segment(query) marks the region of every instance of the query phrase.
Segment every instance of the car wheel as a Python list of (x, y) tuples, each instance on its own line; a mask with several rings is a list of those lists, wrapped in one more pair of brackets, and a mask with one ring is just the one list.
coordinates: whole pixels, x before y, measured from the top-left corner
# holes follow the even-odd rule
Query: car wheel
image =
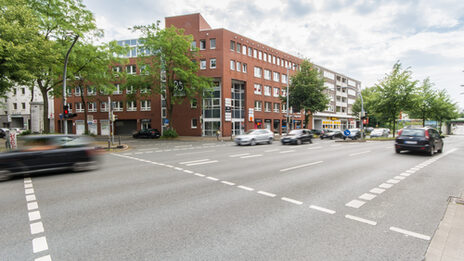
[(253, 138), (250, 143), (250, 146), (255, 146), (256, 144), (255, 140)]
[(272, 144), (273, 140), (271, 137), (268, 141), (268, 144)]
[(309, 143), (312, 144), (313, 143), (311, 138), (310, 140), (309, 138)]
[(429, 156), (433, 156), (434, 154), (435, 148), (433, 147), (431, 147), (430, 151), (428, 153)]
[(297, 140), (296, 144), (299, 145), (303, 144), (302, 143), (301, 139), (297, 139)]
[(443, 145), (438, 151), (437, 149), (437, 153), (442, 153), (443, 151)]
[(323, 137), (321, 135), (320, 139), (323, 140)]
[(331, 136), (330, 139), (333, 140), (334, 138), (334, 136)]
[(397, 154), (401, 153), (401, 150), (399, 149), (395, 149), (395, 151)]

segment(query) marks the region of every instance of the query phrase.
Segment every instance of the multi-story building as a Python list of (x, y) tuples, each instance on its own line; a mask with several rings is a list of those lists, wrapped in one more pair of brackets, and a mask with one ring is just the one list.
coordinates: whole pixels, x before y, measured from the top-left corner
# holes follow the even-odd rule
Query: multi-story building
[[(302, 59), (225, 29), (213, 29), (199, 13), (165, 18), (166, 27), (173, 26), (184, 29), (186, 34), (193, 35), (192, 47), (199, 48), (199, 74), (213, 79), (214, 85), (213, 95), (200, 101), (195, 100), (174, 106), (172, 123), (167, 123), (165, 105), (160, 95), (153, 95), (146, 97), (141, 93), (137, 93), (137, 101), (128, 101), (125, 93), (116, 84), (117, 90), (111, 96), (118, 119), (115, 123), (115, 134), (128, 134), (134, 130), (149, 127), (162, 129), (169, 124), (181, 135), (202, 136), (214, 136), (219, 129), (223, 136), (235, 135), (252, 128), (267, 128), (277, 133), (283, 133), (287, 125), (286, 119), (287, 109), (280, 96), (285, 97), (289, 77), (298, 71)], [(307, 128), (317, 127), (338, 128), (353, 126), (353, 117), (349, 116), (351, 105), (360, 83), (350, 78), (318, 66), (325, 77), (328, 93), (332, 98), (327, 111), (315, 115)], [(87, 105), (91, 119), (85, 124), (82, 114), (84, 106), (76, 95), (68, 96), (68, 101), (78, 116), (72, 122), (73, 132), (83, 133), (84, 124), (92, 125), (92, 133), (104, 135), (108, 133), (108, 96), (85, 94), (90, 98)], [(131, 73), (137, 73), (136, 60), (139, 52), (143, 51), (138, 40), (126, 40), (119, 43), (131, 47), (128, 53), (129, 63), (124, 69)], [(292, 128), (303, 128), (303, 115), (299, 113), (292, 113)], [(54, 106), (61, 109), (61, 104), (58, 100)], [(60, 126), (58, 120), (55, 125)]]

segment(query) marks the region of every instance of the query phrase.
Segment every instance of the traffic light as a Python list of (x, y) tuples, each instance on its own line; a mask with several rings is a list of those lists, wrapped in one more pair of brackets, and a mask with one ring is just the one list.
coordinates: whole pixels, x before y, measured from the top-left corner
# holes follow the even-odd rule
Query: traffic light
[(69, 110), (67, 105), (64, 105), (63, 108), (63, 118), (69, 118)]

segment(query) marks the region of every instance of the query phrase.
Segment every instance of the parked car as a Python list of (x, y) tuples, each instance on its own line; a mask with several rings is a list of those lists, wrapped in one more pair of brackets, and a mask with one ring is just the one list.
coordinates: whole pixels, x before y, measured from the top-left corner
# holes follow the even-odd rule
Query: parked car
[(348, 136), (345, 137), (352, 139), (350, 140), (356, 140), (361, 138), (361, 133), (360, 129), (349, 129), (350, 133)]
[(405, 128), (399, 131), (399, 134), (395, 141), (395, 150), (397, 154), (404, 150), (415, 151), (421, 151), (426, 153), (431, 156), (436, 152), (441, 153), (443, 150), (443, 146), (444, 146), (442, 138), (445, 136), (440, 136), (437, 130), (430, 127), (424, 127), (420, 128)]
[(311, 131), (307, 129), (297, 129), (295, 130), (291, 130), (288, 135), (285, 136), (281, 138), (281, 142), (283, 145), (288, 144), (298, 144), (298, 145), (306, 142), (311, 143), (312, 143), (312, 141), (313, 135)]
[(312, 128), (311, 132), (316, 135), (320, 136), (323, 132), (323, 130), (313, 129)]
[(379, 137), (388, 137), (389, 135), (389, 130), (385, 128), (378, 128), (374, 129), (370, 134), (371, 139), (372, 138)]
[(273, 132), (267, 129), (251, 129), (244, 134), (242, 135), (238, 135), (234, 140), (237, 145), (249, 145), (253, 146), (257, 144), (264, 143), (270, 144), (273, 142), (274, 136)]
[(79, 171), (90, 170), (98, 168), (99, 164), (98, 156), (99, 152), (92, 144), (93, 140), (87, 136), (69, 135), (35, 135), (33, 136), (28, 136), (24, 138), (24, 144), (22, 148), (0, 154), (0, 179), (6, 179), (11, 176), (25, 174), (32, 174), (43, 171), (61, 169), (70, 169), (74, 171)]
[(370, 133), (375, 129), (372, 127), (366, 127), (365, 129), (366, 133)]
[(5, 138), (6, 134), (6, 129), (0, 128), (0, 138)]
[(138, 131), (133, 134), (133, 138), (160, 138), (161, 134), (160, 133), (157, 129), (143, 129)]
[(320, 135), (320, 139), (332, 139), (337, 138), (344, 139), (345, 141), (346, 137), (342, 132), (338, 130), (332, 131), (334, 130), (324, 130), (324, 133)]

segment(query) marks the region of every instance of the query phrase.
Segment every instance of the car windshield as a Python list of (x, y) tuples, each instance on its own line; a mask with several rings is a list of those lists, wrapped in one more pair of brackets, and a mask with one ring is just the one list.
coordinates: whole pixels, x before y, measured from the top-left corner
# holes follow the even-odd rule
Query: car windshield
[(293, 130), (289, 132), (289, 135), (297, 135), (301, 133), (303, 131), (301, 130)]
[(379, 129), (376, 129), (371, 132), (373, 133), (383, 133), (383, 130)]
[(401, 136), (407, 136), (420, 137), (424, 136), (424, 130), (422, 129), (403, 129), (402, 134), (401, 132)]
[(256, 129), (251, 129), (253, 130), (248, 130), (245, 134), (249, 135), (250, 134), (256, 134), (258, 130)]

